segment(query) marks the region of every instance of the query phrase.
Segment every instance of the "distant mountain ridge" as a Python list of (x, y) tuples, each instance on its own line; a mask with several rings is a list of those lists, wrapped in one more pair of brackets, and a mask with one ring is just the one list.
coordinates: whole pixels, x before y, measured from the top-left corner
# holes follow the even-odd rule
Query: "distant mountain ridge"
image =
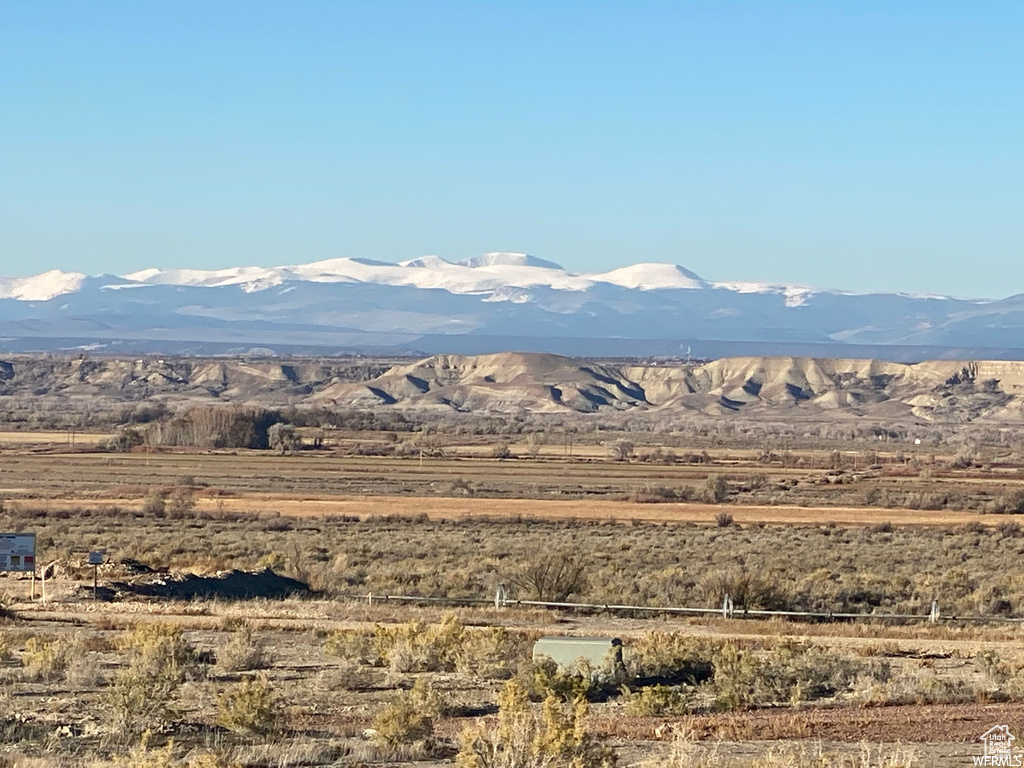
[(600, 273), (571, 272), (554, 262), (521, 253), (494, 252), (453, 263), (433, 255), (396, 264), (365, 259), (343, 258), (279, 267), (240, 267), (212, 270), (147, 268), (124, 276), (96, 276), (52, 270), (31, 278), (0, 278), (0, 349), (57, 349), (69, 338), (97, 348), (124, 346), (155, 351), (192, 344), (222, 345), (232, 349), (309, 347), (324, 351), (393, 350), (443, 352), (448, 338), (452, 350), (497, 351), (486, 339), (506, 339), (504, 348), (562, 352), (575, 339), (613, 342), (637, 355), (664, 354), (664, 344), (653, 345), (644, 340), (677, 340), (678, 353), (685, 353), (686, 342), (748, 343), (790, 346), (827, 345), (831, 355), (844, 345), (920, 347), (936, 350), (1024, 349), (1024, 295), (996, 301), (901, 294), (861, 294), (790, 284), (708, 280), (677, 264), (640, 263)]
[(875, 360), (762, 357), (727, 358), (699, 364), (649, 365), (598, 363), (545, 354), (503, 353), (477, 356), (441, 355), (394, 367), (369, 381), (332, 383), (310, 397), (318, 404), (431, 408), (475, 412), (558, 411), (597, 412), (606, 411), (659, 410), (716, 416), (738, 413), (790, 418), (857, 417), (945, 422), (1020, 422), (1024, 405), (1024, 363), (995, 361), (928, 361), (911, 365)]
[(661, 413), (677, 415), (823, 420), (864, 418), (883, 423), (907, 422), (1019, 424), (1024, 416), (1024, 363), (1001, 361), (929, 361), (910, 365), (876, 360), (792, 357), (737, 357), (702, 363), (647, 364), (601, 362), (547, 354), (500, 353), (480, 356), (438, 355), (418, 360), (386, 360), (359, 358), (158, 358), (28, 355), (0, 358), (0, 398), (11, 398), (10, 404), (45, 412), (66, 409), (111, 410), (128, 403), (163, 403), (173, 410), (192, 404), (236, 404), (275, 408), (294, 407), (404, 409), (486, 414), (553, 413)]

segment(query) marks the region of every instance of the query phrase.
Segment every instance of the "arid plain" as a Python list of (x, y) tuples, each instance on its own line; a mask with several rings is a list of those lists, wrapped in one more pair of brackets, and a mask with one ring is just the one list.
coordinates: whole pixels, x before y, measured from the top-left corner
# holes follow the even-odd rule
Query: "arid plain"
[[(11, 765), (456, 765), (465, 766), (964, 765), (981, 752), (979, 737), (994, 725), (1024, 726), (1023, 580), (1024, 427), (1017, 422), (1014, 372), (949, 362), (922, 365), (908, 375), (887, 364), (833, 361), (716, 361), (719, 378), (703, 369), (517, 356), (510, 360), (316, 362), (334, 378), (313, 386), (301, 362), (217, 363), (219, 390), (179, 374), (194, 361), (13, 360), (0, 399), (8, 430), (0, 434), (0, 494), (4, 530), (34, 532), (47, 584), (7, 575), (5, 759)], [(574, 675), (531, 661), (531, 643), (541, 635), (618, 635), (632, 650), (626, 670), (614, 679)], [(658, 404), (638, 367), (696, 390)], [(87, 554), (104, 549), (95, 600)], [(529, 602), (581, 602), (595, 608), (541, 607)], [(727, 594), (736, 604), (731, 618), (715, 613)], [(499, 583), (508, 589), (509, 604), (492, 603)], [(688, 615), (638, 607), (705, 609)], [(546, 396), (542, 414), (528, 405)]]

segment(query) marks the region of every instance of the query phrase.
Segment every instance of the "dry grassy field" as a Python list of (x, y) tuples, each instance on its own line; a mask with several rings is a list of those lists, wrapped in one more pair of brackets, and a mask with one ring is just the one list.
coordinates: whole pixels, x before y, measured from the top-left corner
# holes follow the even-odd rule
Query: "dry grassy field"
[[(1020, 722), (1024, 705), (1016, 703), (1021, 644), (1015, 633), (986, 629), (892, 631), (880, 625), (851, 638), (835, 627), (825, 636), (804, 636), (800, 624), (776, 623), (751, 632), (741, 621), (705, 623), (478, 609), (452, 614), (437, 609), (316, 600), (88, 604), (79, 598), (61, 597), (51, 605), (12, 603), (19, 617), (4, 628), (8, 698), (4, 760), (22, 766), (332, 766), (472, 764), (474, 732), (499, 744), (503, 717), (529, 737), (516, 765), (530, 765), (531, 744), (558, 744), (555, 765), (666, 766), (818, 765), (959, 766), (981, 751), (976, 738), (995, 722)], [(643, 654), (630, 664), (631, 682), (612, 695), (601, 685), (566, 678), (530, 662), (529, 644), (541, 634), (614, 634)], [(643, 684), (642, 678), (692, 664), (695, 658), (716, 664), (713, 682)], [(568, 705), (574, 694), (592, 698), (585, 712)], [(521, 710), (506, 703), (509, 689), (523, 691)]]
[[(317, 451), (92, 450), (110, 436), (24, 433), (0, 433), (0, 527), (35, 532), (48, 579), (45, 605), (27, 577), (0, 576), (9, 615), (0, 631), (4, 681), (2, 766), (441, 766), (508, 768), (543, 766), (950, 766), (967, 764), (991, 725), (1024, 723), (1024, 637), (1019, 623), (963, 621), (954, 616), (1024, 617), (1024, 532), (1014, 506), (1024, 484), (1016, 459), (998, 451), (966, 466), (950, 453), (850, 451), (794, 446), (781, 461), (753, 448), (676, 447), (672, 461), (648, 447), (616, 458), (604, 448), (505, 443), (498, 459), (493, 441), (447, 439), (442, 455), (366, 456), (352, 451), (381, 437), (346, 433)], [(391, 594), (455, 601), (490, 600), (498, 583), (507, 585), (513, 599), (715, 608), (728, 593), (742, 610), (916, 614), (922, 621), (821, 622), (675, 617), (657, 613), (421, 605), (382, 599)], [(575, 675), (532, 661), (530, 650), (537, 636), (616, 635), (631, 649), (626, 668), (608, 676)], [(290, 598), (262, 592), (253, 574), (267, 568), (304, 588)], [(214, 576), (236, 570), (252, 593), (219, 592)], [(106, 550), (95, 601), (86, 553)], [(188, 593), (184, 572), (211, 578), (212, 591)], [(924, 622), (934, 598), (942, 604), (943, 622)], [(544, 571), (550, 562), (569, 563), (571, 573)]]
[[(695, 521), (708, 521), (722, 504), (744, 522), (808, 522), (944, 524), (993, 519), (978, 512), (1010, 512), (1007, 502), (1024, 493), (1024, 475), (1014, 461), (990, 461), (981, 466), (954, 467), (948, 457), (930, 455), (911, 460), (884, 454), (855, 452), (838, 458), (830, 451), (806, 452), (790, 466), (760, 461), (753, 451), (702, 451), (698, 462), (613, 461), (608, 458), (551, 456), (500, 459), (453, 455), (444, 458), (355, 456), (338, 449), (283, 455), (267, 451), (219, 451), (159, 452), (138, 448), (134, 453), (70, 452), (65, 445), (5, 449), (0, 467), (0, 497), (12, 502), (52, 503), (57, 508), (82, 501), (136, 508), (149, 493), (188, 485), (199, 510), (278, 511), (284, 514), (379, 514), (378, 505), (398, 505), (395, 513), (464, 516), (472, 514)], [(710, 483), (722, 483), (711, 505), (705, 503)]]
[[(614, 523), (642, 522), (714, 524), (723, 507), (713, 505), (689, 503), (643, 505), (625, 501), (552, 500), (439, 498), (336, 495), (312, 495), (278, 494), (267, 492), (230, 497), (196, 498), (194, 510), (201, 513), (250, 513), (304, 517), (354, 516), (364, 518), (382, 515), (421, 517), (432, 520), (455, 520), (525, 518), (556, 521), (572, 520)], [(983, 517), (971, 512), (917, 510), (892, 508), (878, 509), (859, 507), (812, 507), (748, 505), (726, 511), (736, 524), (807, 524), (830, 523), (855, 526), (897, 525), (906, 526), (942, 526), (975, 524), (992, 527), (1024, 521), (1024, 516), (1018, 514)], [(145, 498), (98, 494), (86, 500), (92, 505), (138, 512), (145, 505)], [(29, 505), (32, 509), (67, 512), (81, 508), (84, 500), (71, 498), (34, 499)], [(19, 502), (9, 502), (16, 509)]]
[(109, 440), (113, 433), (105, 432), (85, 432), (68, 430), (60, 431), (53, 431), (34, 430), (32, 431), (0, 431), (0, 446), (6, 447), (33, 446), (94, 446), (101, 442)]

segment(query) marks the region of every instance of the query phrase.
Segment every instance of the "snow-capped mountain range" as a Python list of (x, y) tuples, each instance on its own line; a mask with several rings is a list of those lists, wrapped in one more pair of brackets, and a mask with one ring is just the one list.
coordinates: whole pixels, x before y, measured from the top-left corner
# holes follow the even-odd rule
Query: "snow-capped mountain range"
[(0, 336), (28, 348), (60, 348), (70, 340), (99, 347), (132, 341), (135, 348), (186, 343), (271, 348), (281, 346), (350, 349), (372, 348), (446, 352), (445, 346), (491, 352), (495, 347), (563, 351), (576, 340), (617, 340), (614, 346), (645, 354), (654, 351), (649, 340), (739, 342), (771, 344), (890, 345), (962, 348), (1024, 348), (1024, 295), (996, 301), (901, 294), (860, 294), (802, 286), (748, 282), (711, 282), (675, 264), (641, 263), (602, 273), (571, 272), (550, 261), (519, 253), (490, 253), (454, 263), (432, 255), (396, 264), (348, 257), (281, 267), (240, 267), (220, 270), (148, 269), (121, 276), (96, 276), (52, 270), (30, 278), (0, 278)]
[(124, 277), (138, 283), (205, 286), (239, 285), (245, 291), (258, 291), (297, 281), (324, 283), (368, 283), (429, 289), (440, 289), (459, 294), (479, 294), (514, 288), (544, 287), (557, 290), (584, 291), (598, 283), (645, 289), (703, 288), (710, 286), (695, 274), (676, 265), (651, 263), (635, 265), (600, 274), (584, 274), (568, 272), (558, 264), (525, 254), (505, 253), (489, 253), (478, 257), (457, 262), (449, 262), (437, 256), (428, 256), (396, 264), (362, 259), (342, 258), (301, 265), (271, 268), (249, 267), (210, 271), (148, 269)]

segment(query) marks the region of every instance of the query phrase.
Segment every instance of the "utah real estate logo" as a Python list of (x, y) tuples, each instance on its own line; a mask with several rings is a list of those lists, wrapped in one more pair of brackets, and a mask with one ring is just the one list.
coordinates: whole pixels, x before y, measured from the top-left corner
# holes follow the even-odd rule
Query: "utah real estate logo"
[(1020, 754), (1014, 754), (1013, 743), (1016, 738), (1010, 731), (1009, 727), (1005, 725), (997, 725), (990, 729), (979, 738), (984, 743), (984, 755), (972, 757), (975, 766), (1024, 766), (1024, 757)]

